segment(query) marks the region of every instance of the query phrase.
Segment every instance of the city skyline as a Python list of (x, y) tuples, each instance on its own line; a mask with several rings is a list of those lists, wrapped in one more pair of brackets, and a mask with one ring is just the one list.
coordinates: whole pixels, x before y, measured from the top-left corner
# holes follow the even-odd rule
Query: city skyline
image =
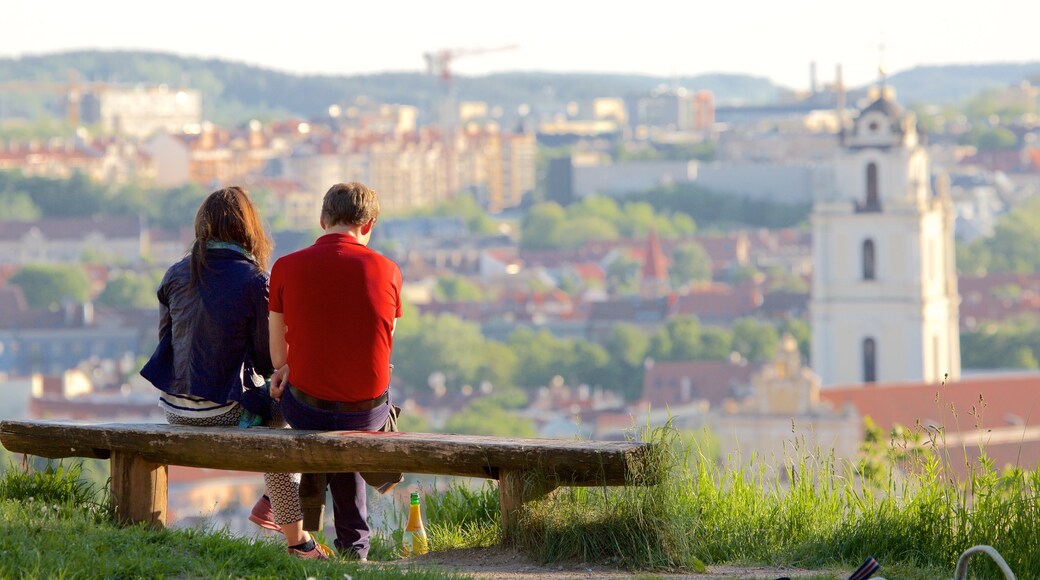
[(794, 0), (782, 4), (762, 2), (701, 5), (652, 0), (608, 11), (590, 3), (554, 3), (532, 0), (512, 11), (469, 0), (456, 0), (438, 3), (406, 2), (341, 6), (302, 0), (293, 4), (293, 11), (241, 10), (222, 4), (187, 0), (177, 5), (178, 10), (154, 16), (125, 0), (63, 5), (58, 19), (41, 18), (38, 9), (23, 0), (6, 8), (7, 16), (0, 25), (0, 57), (9, 58), (85, 49), (163, 51), (185, 56), (225, 59), (297, 74), (368, 74), (380, 72), (418, 72), (424, 70), (423, 53), (444, 49), (463, 50), (516, 46), (512, 49), (458, 59), (451, 67), (460, 76), (514, 71), (605, 72), (674, 76), (727, 73), (765, 77), (791, 89), (808, 89), (810, 62), (816, 62), (818, 83), (831, 82), (840, 63), (848, 87), (875, 81), (881, 64), (889, 75), (921, 65), (1040, 61), (1040, 50), (1031, 40), (1033, 23), (1040, 18), (1040, 4), (997, 0), (982, 11), (965, 0), (904, 3), (887, 0), (838, 8), (820, 0)]

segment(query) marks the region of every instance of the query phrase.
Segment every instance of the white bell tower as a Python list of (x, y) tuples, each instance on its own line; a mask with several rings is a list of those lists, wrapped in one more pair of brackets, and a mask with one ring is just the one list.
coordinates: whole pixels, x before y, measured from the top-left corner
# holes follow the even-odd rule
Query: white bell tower
[(814, 270), (811, 296), (812, 368), (820, 375), (822, 387), (879, 382), (912, 382), (939, 383), (946, 377), (955, 381), (960, 376), (959, 309), (953, 238), (954, 212), (947, 192), (933, 193), (930, 183), (930, 161), (918, 132), (914, 113), (901, 111), (886, 95), (883, 83), (878, 96), (841, 132), (841, 146), (834, 166), (833, 185), (815, 200), (812, 217)]

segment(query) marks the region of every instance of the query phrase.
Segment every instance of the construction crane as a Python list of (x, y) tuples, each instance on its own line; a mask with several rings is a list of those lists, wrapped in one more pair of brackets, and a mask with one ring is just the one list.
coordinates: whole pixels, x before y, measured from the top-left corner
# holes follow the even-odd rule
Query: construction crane
[(428, 74), (438, 76), (441, 82), (447, 85), (451, 83), (453, 79), (451, 66), (453, 61), (461, 57), (471, 56), (517, 49), (519, 45), (506, 45), (497, 47), (464, 49), (445, 49), (424, 53), (424, 57), (427, 67)]
[(14, 81), (0, 82), (0, 94), (7, 92), (50, 93), (57, 93), (63, 95), (65, 100), (67, 121), (74, 127), (80, 124), (80, 109), (81, 99), (84, 94), (98, 93), (108, 88), (108, 84), (101, 82), (80, 83), (78, 77), (78, 73), (70, 68), (66, 82), (30, 81)]

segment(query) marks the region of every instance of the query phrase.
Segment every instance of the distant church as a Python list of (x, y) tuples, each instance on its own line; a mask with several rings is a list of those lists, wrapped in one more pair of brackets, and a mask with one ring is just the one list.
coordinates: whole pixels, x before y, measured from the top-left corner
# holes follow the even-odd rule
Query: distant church
[(883, 82), (878, 95), (841, 133), (841, 146), (833, 170), (833, 185), (815, 200), (812, 216), (814, 269), (810, 304), (812, 333), (812, 368), (820, 376), (823, 387), (881, 382), (939, 383), (945, 377), (956, 381), (960, 377), (959, 306), (954, 251), (954, 212), (947, 191), (932, 192), (929, 158), (912, 112), (904, 112), (887, 96)]

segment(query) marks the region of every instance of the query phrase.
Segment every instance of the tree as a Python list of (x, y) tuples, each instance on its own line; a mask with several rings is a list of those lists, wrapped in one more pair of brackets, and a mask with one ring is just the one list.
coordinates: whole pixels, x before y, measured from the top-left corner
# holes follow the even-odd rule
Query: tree
[(673, 287), (680, 287), (693, 282), (711, 281), (712, 277), (712, 268), (711, 259), (703, 247), (699, 243), (691, 241), (680, 244), (674, 250), (672, 254), (672, 265), (668, 268)]
[(0, 216), (4, 216), (2, 219), (16, 221), (35, 221), (41, 217), (42, 213), (39, 207), (34, 203), (29, 195), (23, 192), (0, 192)]
[(670, 360), (682, 361), (691, 360), (700, 360), (702, 348), (700, 326), (699, 322), (695, 317), (685, 316), (678, 316), (670, 319), (666, 322), (665, 327), (671, 341), (671, 349)]
[(418, 216), (461, 217), (470, 233), (476, 235), (490, 235), (498, 233), (498, 224), (483, 210), (471, 195), (459, 194), (449, 200), (442, 202), (430, 207), (418, 208), (407, 213), (407, 215)]
[(672, 344), (670, 336), (666, 328), (661, 327), (650, 338), (648, 349), (648, 358), (657, 361), (664, 361), (671, 360)]
[(130, 272), (122, 272), (110, 278), (107, 283), (104, 290), (97, 296), (97, 303), (117, 307), (119, 306), (138, 308), (145, 308), (157, 306), (156, 290), (159, 282), (153, 277)]
[(753, 318), (742, 318), (733, 325), (733, 348), (746, 359), (753, 362), (761, 362), (769, 360), (775, 357), (779, 344), (779, 335), (776, 329), (771, 323), (761, 322)]
[(558, 229), (565, 221), (567, 217), (566, 211), (559, 204), (552, 202), (535, 205), (526, 215), (521, 226), (521, 247), (528, 249), (550, 249), (555, 247), (557, 243), (556, 238)]
[(554, 376), (564, 374), (565, 357), (569, 350), (568, 346), (565, 341), (557, 338), (547, 331), (543, 330), (537, 333), (527, 328), (520, 328), (511, 334), (507, 343), (517, 357), (516, 385), (524, 387), (535, 387), (548, 384)]
[(975, 146), (979, 151), (997, 151), (1012, 150), (1017, 147), (1017, 138), (1013, 132), (1004, 127), (997, 127), (987, 128), (976, 126), (968, 134), (961, 139), (962, 144), (971, 145)]
[(993, 237), (986, 242), (991, 256), (990, 271), (1029, 273), (1040, 270), (1040, 195), (1024, 203), (1000, 219), (995, 226)]
[(531, 421), (517, 416), (505, 410), (494, 399), (478, 399), (462, 410), (449, 418), (444, 425), (443, 432), (476, 435), (482, 435), (506, 437), (533, 437), (538, 436)]
[(601, 218), (592, 215), (569, 219), (564, 223), (558, 224), (553, 236), (555, 242), (553, 247), (568, 248), (575, 248), (580, 247), (590, 240), (613, 240), (619, 237), (617, 229), (613, 224)]
[(587, 217), (596, 217), (612, 224), (617, 224), (625, 220), (625, 214), (622, 212), (614, 198), (606, 196), (592, 196), (584, 198), (580, 203), (572, 205), (568, 208), (567, 213), (568, 217), (572, 218)]
[(484, 338), (477, 325), (447, 314), (437, 316), (427, 315), (420, 317), (416, 325), (399, 325), (395, 333), (393, 357), (395, 361), (394, 374), (407, 384), (416, 387), (425, 387), (431, 374), (435, 372), (444, 373), (446, 387), (456, 388), (466, 383), (472, 384), (480, 380), (478, 371), (483, 363), (480, 357), (474, 355), (483, 351)]
[(644, 374), (644, 363), (649, 348), (650, 340), (646, 333), (633, 325), (621, 323), (614, 326), (603, 344), (609, 356), (613, 370), (604, 380), (604, 386), (618, 390), (628, 399), (636, 398), (641, 393)]
[(169, 229), (178, 229), (184, 227), (191, 227), (201, 204), (207, 195), (206, 191), (199, 186), (192, 184), (168, 190), (159, 194), (161, 198), (158, 205), (158, 212), (152, 215), (158, 224)]
[(34, 308), (56, 308), (66, 301), (81, 303), (87, 301), (90, 285), (85, 271), (80, 266), (31, 264), (25, 266), (8, 281), (21, 288), (29, 305)]
[(623, 253), (619, 253), (606, 267), (606, 280), (609, 294), (616, 295), (634, 294), (638, 291), (640, 281), (639, 277), (642, 265), (639, 261)]
[[(624, 218), (618, 225), (619, 230), (627, 237), (635, 238), (639, 238), (647, 236), (651, 228), (657, 226), (657, 216), (653, 207), (649, 203), (643, 202), (629, 202), (624, 205)], [(672, 232), (665, 232), (669, 234)]]
[(713, 327), (705, 327), (700, 329), (700, 341), (701, 345), (700, 358), (704, 360), (714, 360), (723, 361), (728, 359), (733, 351), (733, 336), (731, 332), (725, 329)]
[(463, 277), (450, 275), (451, 276), (443, 276), (437, 279), (433, 292), (434, 297), (441, 302), (474, 302), (484, 300), (484, 294), (479, 285)]
[(518, 364), (518, 357), (507, 345), (496, 341), (485, 341), (481, 355), (481, 364), (478, 370), (478, 375), (481, 381), (489, 381), (497, 391), (505, 387), (510, 387), (515, 384), (515, 375)]
[(1025, 315), (1010, 319), (1000, 323), (987, 323), (972, 331), (961, 333), (961, 354), (963, 366), (967, 368), (1013, 368), (1036, 369), (1040, 364), (1040, 315)]
[(593, 385), (602, 385), (606, 380), (610, 362), (610, 356), (602, 346), (582, 340), (573, 340), (570, 345), (567, 367), (563, 374), (573, 383), (583, 383)]

